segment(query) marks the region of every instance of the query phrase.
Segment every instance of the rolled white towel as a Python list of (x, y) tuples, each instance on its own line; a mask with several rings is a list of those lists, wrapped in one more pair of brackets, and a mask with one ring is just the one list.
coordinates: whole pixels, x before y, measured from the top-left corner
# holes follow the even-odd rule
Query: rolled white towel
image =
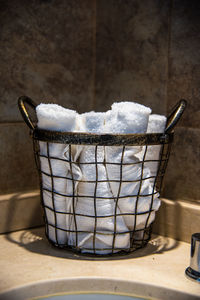
[[(105, 124), (105, 133), (121, 134), (140, 133), (145, 133), (147, 129), (149, 115), (152, 111), (150, 109), (142, 105), (132, 102), (121, 102), (112, 104), (112, 109), (106, 113)], [(136, 179), (131, 180), (137, 180), (141, 175), (136, 175), (140, 170), (140, 164), (137, 164), (138, 160), (134, 155), (142, 150), (142, 146), (126, 146), (123, 153), (123, 146), (105, 146), (106, 164), (106, 168), (108, 175), (109, 180), (119, 180), (121, 172), (121, 168), (120, 164), (123, 156), (123, 162), (131, 165), (123, 165), (123, 180), (126, 173), (132, 172), (133, 166), (135, 170), (134, 172)], [(111, 182), (111, 187), (115, 196), (119, 188), (119, 183)]]
[[(136, 156), (141, 160), (143, 160), (143, 157), (145, 161), (144, 165), (150, 169), (151, 175), (153, 178), (150, 179), (151, 182), (154, 183), (156, 175), (158, 170), (160, 155), (161, 147), (163, 146), (157, 145), (153, 145), (151, 146), (147, 146), (147, 150), (146, 147), (143, 147), (142, 151), (137, 154)], [(163, 133), (165, 129), (166, 125), (167, 118), (163, 115), (152, 114), (149, 116), (149, 120), (147, 129), (147, 133)], [(145, 155), (145, 151), (146, 149), (146, 153)]]
[[(122, 134), (127, 134), (132, 133), (137, 134), (146, 133), (148, 122), (149, 116), (151, 112), (151, 109), (143, 105), (133, 102), (128, 102), (119, 102), (113, 103), (111, 107), (112, 109), (106, 113), (105, 125), (104, 130), (105, 133)], [(131, 147), (132, 154), (138, 153), (143, 148), (140, 146)]]
[[(118, 205), (120, 210), (124, 215), (124, 219), (126, 224), (130, 230), (136, 229), (135, 230), (144, 228), (148, 217), (148, 212), (150, 209), (155, 210), (159, 209), (160, 202), (155, 195), (153, 200), (151, 194), (152, 192), (152, 185), (149, 179), (150, 175), (149, 169), (145, 167), (143, 169), (139, 160), (136, 156), (143, 148), (139, 146), (125, 146), (127, 147), (119, 146), (105, 146), (106, 166), (107, 174), (112, 192), (115, 198), (118, 199)], [(111, 111), (107, 112), (105, 123), (105, 133), (131, 134), (129, 133), (146, 133), (149, 116), (152, 110), (137, 103), (123, 102), (120, 103), (113, 103)], [(151, 223), (154, 218), (153, 213), (151, 213)], [(135, 216), (135, 209), (137, 208), (136, 214), (140, 214)], [(151, 206), (151, 201), (152, 203), (152, 209)]]
[[(72, 163), (70, 166), (69, 157), (69, 146), (64, 144), (55, 143), (39, 142), (40, 148), (40, 157), (42, 176), (43, 199), (47, 221), (47, 230), (50, 240), (60, 245), (64, 245), (67, 243), (69, 226), (70, 226), (73, 201), (72, 195), (74, 191), (73, 190), (72, 180), (69, 179), (73, 177), (78, 180), (81, 178), (81, 173), (79, 167)], [(36, 107), (36, 112), (38, 120), (37, 128), (62, 132), (66, 131), (71, 132), (76, 131), (77, 125), (77, 113), (72, 110), (66, 109), (56, 104), (41, 104)], [(76, 149), (72, 147), (72, 161), (76, 154)], [(77, 185), (73, 188), (76, 189)]]
[(151, 110), (150, 108), (140, 104), (133, 102), (123, 101), (125, 102), (116, 102), (112, 104), (111, 108), (111, 112), (113, 118), (115, 116), (119, 123), (113, 122), (115, 123), (109, 122), (105, 123), (105, 133), (108, 129), (110, 131), (111, 127), (113, 133), (118, 133), (122, 134), (133, 133), (137, 134), (138, 133), (145, 133), (147, 128), (148, 120)]
[[(69, 244), (72, 246), (77, 246), (82, 249), (82, 252), (89, 252), (94, 253), (94, 248), (96, 249), (95, 253), (100, 254), (106, 254), (111, 253), (112, 244), (114, 248), (123, 249), (129, 248), (130, 244), (130, 237), (129, 233), (122, 234), (123, 232), (127, 232), (128, 230), (121, 216), (117, 217), (117, 224), (115, 229), (115, 219), (114, 215), (120, 213), (113, 198), (107, 179), (104, 163), (105, 158), (104, 147), (102, 146), (83, 146), (79, 161), (83, 177), (84, 182), (80, 182), (78, 188), (78, 199), (76, 207), (76, 224), (72, 222), (71, 231), (78, 231), (78, 233), (71, 233), (69, 239)], [(82, 114), (82, 127), (81, 131), (93, 133), (103, 133), (104, 129), (105, 113), (100, 113), (90, 112), (88, 113)], [(113, 234), (116, 230), (116, 235), (113, 243)]]

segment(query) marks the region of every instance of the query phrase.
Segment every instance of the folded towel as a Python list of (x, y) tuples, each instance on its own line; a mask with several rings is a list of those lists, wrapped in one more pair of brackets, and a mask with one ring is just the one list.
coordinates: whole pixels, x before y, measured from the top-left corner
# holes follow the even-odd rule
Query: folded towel
[[(122, 134), (127, 134), (132, 133), (136, 134), (145, 133), (147, 128), (148, 120), (149, 116), (151, 112), (151, 109), (143, 105), (133, 102), (128, 102), (124, 101), (126, 102), (119, 102), (113, 103), (111, 107), (112, 109), (106, 113), (106, 117), (104, 131), (105, 133)], [(134, 146), (136, 147), (131, 147), (133, 155), (134, 154), (142, 150), (141, 146)]]
[[(69, 235), (69, 244), (72, 246), (76, 246), (82, 248), (82, 252), (89, 252), (94, 253), (94, 248), (96, 249), (95, 253), (100, 254), (106, 254), (111, 253), (112, 244), (114, 248), (123, 249), (129, 248), (130, 238), (129, 233), (121, 234), (128, 231), (121, 216), (117, 216), (117, 224), (115, 229), (115, 219), (114, 215), (120, 213), (113, 198), (108, 182), (104, 165), (105, 155), (103, 146), (82, 146), (82, 151), (80, 155), (79, 161), (82, 174), (82, 178), (83, 182), (80, 182), (78, 186), (78, 199), (76, 207), (76, 223), (71, 223), (71, 230), (75, 232)], [(105, 114), (101, 113), (90, 112), (88, 113), (82, 114), (82, 127), (81, 131), (93, 133), (103, 133)], [(113, 240), (113, 234), (115, 230), (116, 234), (114, 241)], [(79, 232), (76, 235), (75, 231)]]
[[(148, 218), (149, 210), (157, 210), (160, 204), (159, 200), (155, 196), (152, 200), (152, 185), (149, 180), (150, 172), (146, 167), (142, 168), (142, 165), (136, 155), (138, 153), (143, 149), (139, 146), (128, 146), (124, 147), (112, 146), (105, 147), (106, 165), (107, 175), (110, 182), (111, 190), (118, 203), (119, 208), (122, 214), (124, 214), (124, 219), (126, 224), (130, 230), (135, 230), (144, 228)], [(112, 105), (112, 110), (106, 114), (105, 127), (105, 133), (122, 133), (126, 134), (135, 133), (145, 133), (147, 129), (148, 120), (151, 109), (135, 103), (125, 102), (120, 103), (116, 103)], [(151, 220), (152, 222), (153, 215), (152, 216)]]
[[(142, 163), (146, 147), (138, 146), (99, 146), (67, 145), (56, 143), (39, 142), (40, 146), (40, 157), (42, 176), (43, 200), (47, 222), (46, 227), (48, 236), (53, 242), (63, 246), (67, 244), (79, 248), (84, 252), (100, 254), (108, 254), (112, 252), (112, 246), (116, 252), (130, 247), (130, 231), (141, 230), (135, 233), (138, 239), (142, 238), (143, 229), (151, 224), (155, 217), (155, 212), (160, 206), (159, 194), (155, 190), (152, 178), (157, 171), (160, 150), (160, 146), (148, 146), (145, 160), (151, 160), (151, 162)], [(38, 128), (59, 131), (120, 134), (155, 132), (164, 132), (166, 117), (151, 114), (151, 110), (145, 106), (132, 102), (121, 102), (112, 104), (112, 109), (106, 113), (99, 113), (91, 112), (80, 115), (73, 111), (54, 104), (40, 104), (36, 109), (38, 120)]]
[[(123, 134), (138, 133), (145, 133), (147, 128), (149, 115), (151, 111), (150, 109), (142, 105), (132, 102), (121, 102), (112, 104), (112, 110), (106, 113), (105, 126), (105, 133)], [(141, 169), (141, 165), (137, 163), (138, 161), (134, 155), (142, 150), (142, 146), (128, 146), (124, 147), (114, 146), (105, 147), (106, 164), (106, 168), (108, 175), (109, 180), (119, 180), (121, 172), (123, 171), (122, 176), (123, 180), (126, 180), (126, 174), (132, 173), (132, 168), (134, 168), (134, 178), (129, 179), (136, 180), (140, 178)], [(115, 196), (119, 189), (119, 182), (111, 182), (111, 188)], [(122, 159), (124, 164), (130, 164), (128, 165), (123, 165), (123, 169), (122, 171), (121, 164)], [(136, 174), (139, 172), (139, 175)]]
[(147, 128), (148, 120), (149, 116), (151, 112), (151, 109), (143, 105), (133, 102), (129, 102), (125, 101), (123, 102), (116, 102), (112, 104), (111, 108), (112, 108), (111, 112), (115, 113), (117, 118), (119, 122), (119, 124), (113, 123), (105, 124), (107, 130), (107, 125), (109, 130), (111, 125), (113, 129), (113, 133), (145, 133)]
[[(78, 180), (81, 178), (81, 173), (79, 167), (73, 163), (73, 159), (76, 155), (76, 148), (69, 149), (69, 145), (55, 143), (39, 142), (40, 148), (40, 157), (42, 176), (43, 200), (47, 222), (46, 229), (50, 239), (55, 243), (61, 245), (65, 245), (67, 242), (69, 226), (71, 220), (72, 208), (74, 199), (71, 197), (77, 187), (77, 185), (73, 187), (72, 181), (72, 177)], [(38, 120), (38, 128), (42, 129), (60, 131), (76, 131), (77, 123), (76, 125), (77, 114), (75, 111), (67, 109), (55, 104), (41, 104), (36, 107), (36, 112)], [(70, 165), (69, 152), (71, 152), (71, 158), (72, 162)]]
[[(150, 180), (152, 184), (154, 183), (155, 179), (158, 169), (160, 157), (161, 146), (159, 145), (155, 145), (151, 146), (143, 147), (142, 151), (138, 153), (137, 154), (136, 156), (141, 160), (145, 159), (145, 161), (144, 165), (150, 169), (151, 174), (152, 178)], [(153, 114), (149, 116), (149, 120), (147, 129), (147, 133), (163, 133), (165, 129), (166, 125), (167, 118), (166, 117), (162, 115)], [(145, 153), (146, 150), (146, 155)]]

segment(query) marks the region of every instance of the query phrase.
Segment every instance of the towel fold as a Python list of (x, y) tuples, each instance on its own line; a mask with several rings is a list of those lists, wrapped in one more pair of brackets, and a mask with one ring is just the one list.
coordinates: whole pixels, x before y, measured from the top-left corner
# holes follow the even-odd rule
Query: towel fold
[[(42, 193), (46, 219), (46, 229), (50, 240), (61, 246), (69, 245), (78, 248), (83, 252), (101, 254), (107, 254), (130, 248), (130, 232), (140, 230), (136, 235), (138, 239), (142, 238), (143, 229), (154, 221), (156, 211), (160, 205), (159, 195), (156, 191), (154, 182), (157, 171), (161, 145), (148, 146), (146, 151), (144, 146), (119, 146), (69, 145), (44, 142), (40, 141), (40, 160), (42, 176)], [(41, 104), (36, 107), (38, 122), (38, 128), (42, 129), (67, 132), (84, 132), (100, 134), (104, 133), (115, 134), (135, 134), (157, 132), (163, 132), (165, 128), (166, 117), (157, 115), (150, 115), (152, 109), (133, 102), (119, 102), (113, 104), (110, 111), (103, 113), (88, 112), (80, 115), (74, 111), (67, 109), (55, 104)], [(145, 153), (145, 162), (142, 161)]]
[[(150, 180), (153, 185), (157, 174), (160, 159), (160, 155), (161, 147), (163, 146), (157, 145), (153, 145), (151, 146), (147, 146), (143, 147), (142, 151), (136, 155), (140, 160), (145, 160), (144, 166), (149, 168), (151, 175), (152, 178)], [(149, 116), (149, 120), (147, 129), (147, 133), (163, 133), (165, 129), (166, 125), (167, 118), (166, 117), (162, 115), (153, 114)]]
[(151, 110), (150, 108), (140, 104), (133, 102), (124, 101), (122, 102), (117, 102), (113, 103), (111, 107), (111, 111), (115, 114), (119, 121), (118, 125), (114, 122), (115, 123), (111, 124), (112, 123), (105, 125), (110, 127), (110, 125), (113, 127), (113, 132), (116, 133), (145, 133), (147, 128), (148, 120)]
[[(69, 243), (71, 246), (75, 246), (82, 248), (82, 252), (88, 252), (100, 254), (107, 254), (112, 252), (112, 247), (120, 249), (113, 252), (115, 252), (129, 247), (130, 237), (128, 230), (121, 216), (117, 216), (117, 222), (115, 228), (115, 215), (120, 213), (111, 193), (106, 174), (104, 163), (105, 158), (104, 147), (102, 146), (82, 146), (79, 162), (82, 174), (82, 178), (83, 182), (80, 182), (78, 186), (78, 199), (76, 207), (76, 222), (72, 222), (71, 229), (74, 233), (70, 234)], [(103, 133), (104, 127), (105, 113), (100, 113), (91, 112), (82, 114), (82, 131), (96, 133)], [(113, 242), (113, 236), (114, 230), (116, 234)], [(76, 235), (75, 231), (79, 232)]]
[[(142, 146), (107, 146), (105, 148), (106, 166), (107, 174), (112, 192), (118, 204), (120, 210), (124, 217), (125, 222), (129, 229), (130, 230), (135, 230), (144, 228), (148, 219), (149, 211), (158, 209), (160, 205), (160, 202), (156, 195), (152, 196), (153, 187), (149, 179), (150, 175), (150, 172), (148, 168), (142, 166), (141, 161), (135, 156), (142, 150)], [(147, 129), (148, 121), (151, 110), (148, 108), (136, 103), (124, 102), (119, 103), (114, 103), (112, 106), (112, 110), (106, 114), (105, 127), (105, 132), (108, 133), (128, 134), (133, 133), (145, 133)], [(152, 212), (151, 215), (150, 221), (154, 220), (154, 215)]]
[[(76, 155), (76, 148), (69, 149), (69, 145), (54, 143), (40, 142), (39, 141), (40, 149), (40, 158), (42, 177), (43, 198), (43, 202), (45, 210), (46, 219), (47, 219), (46, 229), (50, 239), (55, 243), (61, 245), (67, 244), (69, 226), (71, 219), (73, 200), (72, 195), (78, 185), (73, 186), (71, 178), (75, 178), (79, 181), (82, 175), (78, 166), (70, 162), (69, 155), (69, 151), (71, 154), (71, 161)], [(55, 104), (41, 104), (36, 107), (36, 112), (38, 120), (38, 128), (42, 129), (58, 131), (76, 131), (76, 122), (77, 114), (75, 111), (67, 109)]]

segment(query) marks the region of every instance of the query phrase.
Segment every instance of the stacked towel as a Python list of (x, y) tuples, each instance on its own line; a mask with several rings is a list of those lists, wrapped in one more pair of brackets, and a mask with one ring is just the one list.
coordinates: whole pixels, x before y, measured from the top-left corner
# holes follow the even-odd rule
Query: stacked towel
[(111, 112), (113, 119), (114, 117), (119, 121), (118, 125), (115, 121), (112, 123), (106, 124), (105, 123), (106, 127), (105, 129), (109, 129), (109, 132), (112, 127), (113, 133), (145, 133), (147, 128), (148, 120), (150, 113), (151, 113), (151, 109), (143, 105), (133, 102), (129, 102), (125, 101), (123, 102), (117, 102), (112, 104), (110, 114)]
[[(151, 146), (147, 146), (147, 150), (145, 146), (141, 152), (136, 155), (140, 160), (145, 160), (145, 161), (144, 165), (149, 168), (151, 175), (152, 178), (150, 180), (153, 185), (155, 180), (155, 179), (158, 169), (158, 168), (160, 157), (161, 146), (159, 145), (155, 145)], [(147, 133), (163, 133), (165, 129), (166, 125), (167, 118), (162, 115), (152, 114), (149, 116), (149, 120), (147, 129)]]
[[(69, 147), (63, 144), (40, 142), (40, 158), (42, 175), (43, 193), (43, 201), (45, 208), (45, 212), (47, 220), (47, 230), (50, 240), (59, 245), (65, 245), (67, 242), (69, 226), (71, 222), (72, 204), (72, 198), (73, 188), (71, 178), (73, 172), (73, 177), (78, 180), (82, 176), (78, 166), (74, 164), (70, 165), (69, 160)], [(38, 120), (38, 128), (42, 129), (58, 131), (76, 131), (76, 122), (77, 114), (75, 111), (67, 109), (55, 104), (41, 104), (36, 107), (36, 111)], [(76, 156), (76, 150), (71, 156)], [(55, 209), (56, 213), (53, 213)], [(68, 213), (66, 218), (66, 213)]]
[[(145, 227), (149, 226), (154, 220), (155, 218), (155, 211), (159, 209), (160, 205), (159, 195), (160, 194), (156, 193), (155, 186), (155, 181), (158, 170), (159, 163), (160, 157), (161, 146), (159, 145), (155, 145), (151, 146), (147, 146), (143, 147), (142, 151), (136, 154), (136, 156), (140, 161), (144, 160), (144, 168), (146, 168), (150, 171), (149, 188), (149, 193), (153, 194), (151, 198), (152, 205), (149, 208), (152, 210), (150, 214), (148, 219), (146, 220)], [(153, 114), (149, 116), (149, 119), (147, 129), (147, 133), (163, 133), (165, 129), (166, 123), (166, 117), (162, 115)], [(136, 233), (136, 237), (137, 235), (139, 239), (142, 237), (143, 232), (141, 231)], [(143, 218), (140, 215), (136, 217), (139, 218)], [(138, 229), (144, 229), (139, 226)], [(140, 208), (138, 208), (138, 211), (140, 211)]]
[[(124, 214), (124, 219), (126, 224), (130, 230), (144, 228), (149, 214), (149, 210), (152, 205), (152, 210), (157, 210), (160, 204), (159, 200), (157, 198), (153, 200), (153, 206), (152, 203), (152, 186), (149, 179), (150, 175), (150, 171), (147, 167), (142, 168), (140, 161), (136, 156), (143, 148), (139, 146), (118, 147), (114, 146), (110, 147), (105, 147), (106, 165), (107, 174), (112, 192), (114, 196), (117, 200), (120, 211)], [(106, 114), (105, 129), (106, 133), (121, 133), (125, 134), (134, 133), (145, 133), (147, 129), (148, 121), (151, 110), (148, 108), (133, 102), (122, 102), (112, 104), (112, 110)], [(154, 218), (154, 214), (152, 213), (150, 218), (151, 222)]]
[[(130, 231), (141, 231), (135, 235), (138, 239), (142, 238), (143, 229), (151, 224), (155, 217), (155, 212), (160, 206), (159, 194), (155, 190), (154, 180), (157, 171), (161, 146), (148, 146), (147, 151), (141, 146), (96, 146), (68, 145), (56, 143), (48, 143), (40, 141), (40, 157), (42, 176), (43, 200), (47, 222), (47, 230), (50, 240), (59, 245), (69, 245), (80, 248), (84, 252), (100, 254), (109, 254), (113, 246), (116, 252), (130, 247)], [(49, 130), (69, 132), (85, 132), (99, 134), (103, 133), (120, 134), (134, 134), (158, 132), (163, 132), (165, 128), (166, 117), (157, 115), (150, 115), (152, 109), (133, 102), (119, 102), (113, 104), (110, 111), (103, 113), (90, 112), (80, 115), (73, 111), (54, 104), (40, 104), (36, 109), (38, 120), (38, 128)], [(145, 163), (142, 162), (145, 153)]]
[[(120, 213), (113, 198), (107, 179), (104, 163), (105, 158), (104, 147), (102, 146), (83, 146), (79, 161), (82, 174), (82, 178), (83, 182), (80, 182), (78, 188), (78, 199), (76, 209), (76, 224), (72, 222), (71, 230), (80, 232), (77, 234), (71, 234), (69, 240), (69, 244), (81, 248), (88, 248), (88, 250), (81, 251), (94, 253), (94, 248), (96, 249), (95, 253), (100, 254), (106, 254), (111, 253), (112, 244), (114, 248), (124, 249), (129, 248), (130, 238), (129, 233), (121, 234), (128, 231), (121, 216), (117, 216), (116, 229), (114, 215)], [(104, 129), (104, 125), (105, 113), (100, 113), (91, 112), (82, 114), (82, 132), (102, 133)], [(116, 233), (115, 239), (113, 242), (113, 236), (114, 230)]]

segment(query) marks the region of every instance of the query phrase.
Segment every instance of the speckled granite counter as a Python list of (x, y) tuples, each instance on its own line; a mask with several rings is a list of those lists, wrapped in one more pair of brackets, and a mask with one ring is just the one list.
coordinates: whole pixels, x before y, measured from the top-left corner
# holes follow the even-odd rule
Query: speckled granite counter
[[(172, 239), (156, 236), (154, 236), (147, 247), (125, 256), (116, 256), (112, 258), (95, 258), (78, 255), (68, 251), (57, 249), (50, 245), (44, 236), (44, 228), (36, 228), (0, 236), (0, 299), (26, 299), (36, 296), (61, 292), (96, 291), (126, 293), (161, 299), (200, 299), (200, 284), (190, 280), (184, 275), (185, 269), (189, 264), (190, 245), (186, 243), (176, 241)], [(14, 289), (28, 285), (28, 295), (24, 292), (19, 295)], [(16, 297), (12, 298), (12, 293), (15, 293)], [(14, 292), (5, 293), (10, 290)]]

